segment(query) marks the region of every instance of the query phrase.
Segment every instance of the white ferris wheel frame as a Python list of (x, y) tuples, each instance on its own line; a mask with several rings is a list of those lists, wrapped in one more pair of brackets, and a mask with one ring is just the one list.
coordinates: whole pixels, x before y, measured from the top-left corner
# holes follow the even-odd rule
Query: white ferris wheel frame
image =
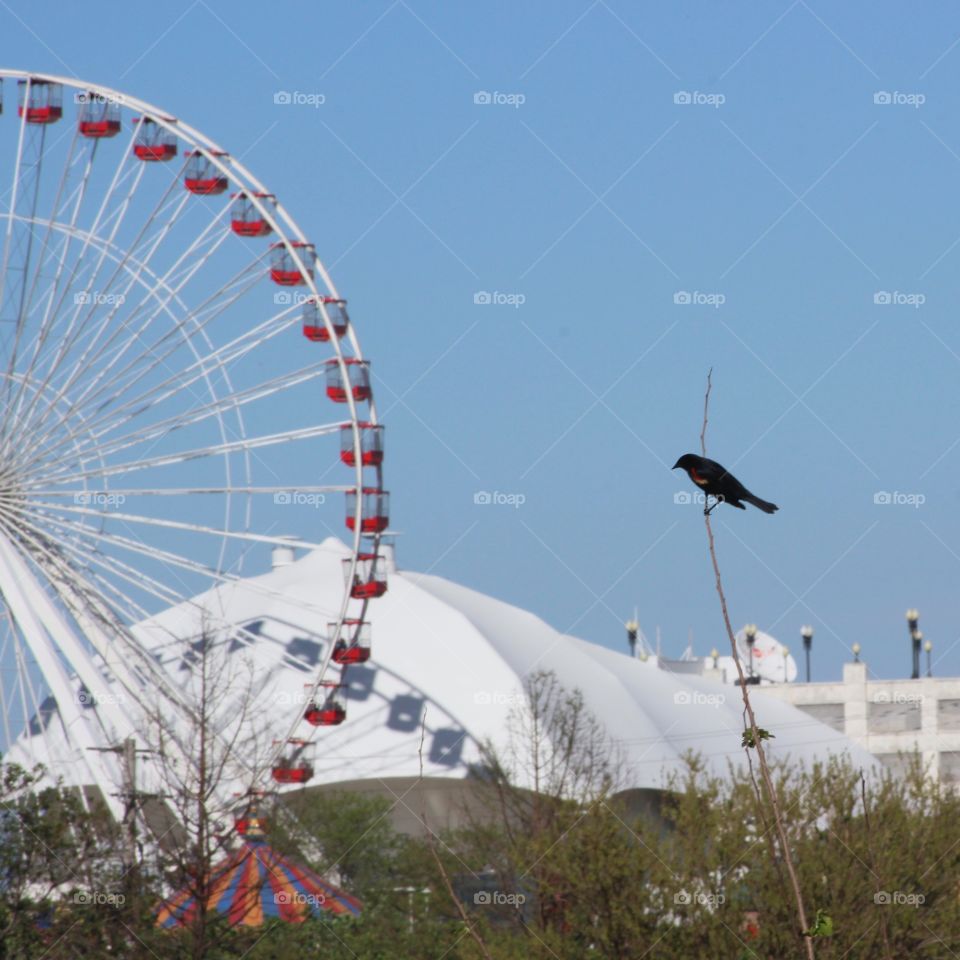
[[(360, 424), (380, 425), (371, 387), (367, 411), (361, 420), (350, 383), (348, 363), (364, 360), (353, 322), (349, 324), (345, 335), (352, 352), (345, 356), (322, 297), (342, 299), (323, 262), (314, 254), (309, 264), (301, 255), (301, 249), (313, 250), (303, 230), (279, 200), (245, 165), (200, 131), (153, 104), (106, 86), (59, 75), (0, 68), (0, 81), (11, 80), (15, 86), (25, 82), (24, 103), (28, 100), (32, 83), (59, 84), (64, 92), (70, 90), (104, 99), (139, 115), (117, 166), (107, 197), (111, 194), (130, 157), (132, 146), (146, 117), (190, 149), (202, 153), (206, 160), (253, 205), (260, 217), (269, 224), (276, 243), (282, 243), (307, 287), (305, 296), (314, 298), (328, 333), (328, 345), (332, 348), (344, 383), (348, 385), (345, 398), (353, 435), (355, 484), (311, 488), (318, 490), (356, 491), (351, 558), (334, 634), (327, 637), (327, 645), (306, 698), (313, 699), (322, 685), (351, 607), (351, 589), (361, 551), (379, 552), (380, 532), (367, 533), (362, 529), (363, 490), (371, 484), (365, 483)], [(91, 749), (105, 746), (92, 735), (83, 715), (86, 709), (78, 704), (72, 692), (72, 680), (47, 636), (57, 645), (98, 707), (95, 714), (104, 740), (141, 739), (133, 721), (114, 700), (91, 655), (47, 593), (39, 585), (26, 562), (0, 528), (0, 585), (6, 605), (6, 617), (16, 619), (57, 705), (58, 720), (65, 731), (72, 730), (94, 784), (99, 787), (104, 800), (116, 816), (123, 813), (123, 803), (112, 794), (120, 782), (119, 763), (108, 753)], [(143, 690), (143, 681), (123, 656), (133, 652), (135, 665), (146, 674), (174, 709), (192, 717), (192, 706), (175, 688), (167, 671), (142, 649), (137, 659), (133, 635), (112, 639), (89, 610), (75, 605), (68, 611), (121, 686), (133, 697)], [(13, 182), (6, 211), (0, 211), (0, 221), (6, 220), (0, 279), (6, 282), (14, 224), (21, 219), (16, 215), (27, 123), (26, 108), (19, 120), (19, 132)], [(30, 223), (70, 234), (88, 249), (98, 250), (101, 260), (120, 257), (133, 260), (139, 268), (128, 289), (138, 282), (150, 257), (149, 251), (143, 264), (133, 257), (132, 250), (115, 249), (95, 232), (81, 233), (74, 224), (54, 224), (52, 216), (49, 221), (33, 218)], [(145, 297), (156, 297), (161, 288), (167, 299), (152, 316), (171, 311), (169, 305), (186, 283), (179, 274), (171, 287), (165, 282), (172, 271), (171, 267), (163, 277), (148, 276)], [(302, 709), (298, 706), (287, 736), (277, 744), (265, 768), (250, 772), (255, 778), (250, 789), (267, 776), (285, 744), (302, 725)], [(207, 528), (204, 532), (225, 537), (240, 536), (247, 541), (290, 545), (287, 538)], [(282, 433), (269, 437), (244, 437), (233, 446), (246, 455), (254, 447), (294, 436)], [(237, 355), (256, 348), (258, 328), (254, 327), (246, 341), (247, 333), (225, 346), (238, 350)], [(60, 558), (51, 557), (60, 578), (75, 577), (77, 572)], [(220, 220), (229, 220), (228, 204), (193, 244), (194, 249)], [(86, 587), (100, 594), (95, 583), (87, 582), (70, 589), (90, 601)], [(10, 361), (11, 372), (19, 345), (20, 328), (23, 317), (18, 315), (17, 333)], [(343, 422), (317, 427), (313, 435), (342, 429)], [(218, 418), (231, 408), (216, 394), (212, 407), (219, 401), (220, 410), (212, 414)], [(229, 387), (231, 383), (224, 367), (225, 357), (218, 357), (215, 364)], [(198, 355), (195, 381), (209, 375)], [(187, 280), (205, 263), (216, 243), (188, 273)], [(164, 490), (164, 494), (208, 492), (196, 487), (179, 490)], [(170, 521), (159, 525), (204, 530), (198, 526)], [(252, 493), (252, 488), (224, 488), (221, 492)], [(376, 464), (377, 488), (383, 489), (381, 465)], [(133, 176), (138, 184), (148, 163), (141, 163), (141, 169)], [(126, 649), (115, 650), (116, 639), (126, 640)], [(38, 720), (44, 729), (44, 718), (23, 716), (25, 721)], [(80, 514), (99, 514), (81, 507), (73, 510)], [(0, 701), (0, 708), (7, 723), (6, 704)], [(187, 460), (195, 451), (185, 451), (180, 459)], [(240, 406), (232, 408), (242, 424)], [(271, 492), (270, 487), (257, 487), (255, 492)], [(224, 443), (217, 452), (228, 453), (228, 444)], [(184, 252), (181, 262), (194, 252), (192, 248)], [(112, 512), (110, 517), (122, 520), (125, 515)], [(30, 493), (49, 495), (52, 491), (38, 490)], [(317, 274), (327, 290), (322, 293)], [(81, 207), (78, 199), (73, 220)], [(290, 382), (296, 382), (297, 372), (292, 373)], [(311, 428), (298, 432), (307, 437)], [(87, 177), (93, 159), (88, 159)], [(101, 207), (95, 229), (104, 211)], [(115, 709), (100, 710), (104, 704)], [(124, 576), (135, 575), (131, 568)], [(320, 544), (302, 543), (312, 548)], [(364, 600), (361, 617), (367, 608)], [(17, 629), (11, 620), (10, 631)]]

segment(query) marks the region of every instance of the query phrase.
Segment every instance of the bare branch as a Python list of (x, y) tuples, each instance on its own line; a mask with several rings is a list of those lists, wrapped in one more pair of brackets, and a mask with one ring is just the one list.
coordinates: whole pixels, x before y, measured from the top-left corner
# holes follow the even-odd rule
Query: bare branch
[[(753, 746), (756, 750), (762, 779), (775, 824), (781, 853), (789, 877), (795, 900), (800, 933), (803, 939), (808, 960), (815, 960), (813, 940), (810, 936), (803, 896), (791, 854), (779, 796), (769, 770), (761, 735), (749, 696), (748, 688), (729, 615), (715, 548), (715, 543), (709, 513), (705, 513), (705, 521), (709, 547), (723, 619), (737, 672), (745, 710)], [(708, 421), (709, 400), (712, 386), (711, 380), (712, 368), (708, 373), (704, 404), (704, 414), (701, 435), (702, 455), (706, 456), (705, 438)]]
[(708, 414), (709, 400), (712, 387), (712, 366), (708, 371), (707, 384), (704, 401), (704, 411), (702, 428), (700, 436), (701, 448), (702, 456), (706, 457), (706, 451), (705, 438), (708, 422)]

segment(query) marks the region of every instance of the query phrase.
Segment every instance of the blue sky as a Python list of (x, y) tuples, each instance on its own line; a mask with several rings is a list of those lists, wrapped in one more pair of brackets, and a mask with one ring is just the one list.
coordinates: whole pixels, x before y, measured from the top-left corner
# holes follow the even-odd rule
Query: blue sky
[[(835, 679), (855, 640), (876, 676), (901, 676), (910, 668), (904, 609), (917, 605), (939, 675), (960, 673), (960, 333), (957, 328), (960, 250), (960, 17), (943, 2), (909, 10), (897, 4), (639, 5), (616, 0), (462, 4), (410, 0), (300, 5), (174, 1), (129, 9), (103, 2), (0, 7), (0, 44), (8, 67), (68, 74), (124, 90), (165, 107), (241, 156), (305, 225), (345, 296), (372, 367), (388, 435), (387, 478), (403, 567), (429, 570), (532, 610), (560, 629), (618, 648), (634, 605), (649, 636), (660, 625), (665, 653), (724, 644), (700, 511), (673, 496), (690, 485), (668, 469), (682, 452), (697, 449), (706, 371), (715, 370), (708, 452), (782, 510), (774, 517), (722, 508), (714, 516), (733, 622), (753, 621), (798, 649), (800, 625), (814, 625), (814, 676)], [(321, 106), (274, 103), (280, 91), (323, 96)], [(475, 504), (481, 491), (513, 495), (512, 503)]]

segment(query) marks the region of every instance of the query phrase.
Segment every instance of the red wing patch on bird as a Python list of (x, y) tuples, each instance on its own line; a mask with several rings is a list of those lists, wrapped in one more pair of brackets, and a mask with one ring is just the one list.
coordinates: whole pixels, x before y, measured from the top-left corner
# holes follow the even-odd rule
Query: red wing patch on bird
[(704, 478), (700, 477), (697, 473), (695, 469), (691, 468), (690, 471), (690, 476), (693, 481), (698, 485), (705, 486), (709, 481)]

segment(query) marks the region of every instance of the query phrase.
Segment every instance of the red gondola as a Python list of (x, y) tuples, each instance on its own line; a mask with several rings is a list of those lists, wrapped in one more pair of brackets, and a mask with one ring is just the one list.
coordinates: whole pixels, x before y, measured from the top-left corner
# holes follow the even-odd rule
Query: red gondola
[(329, 726), (341, 724), (346, 717), (346, 707), (342, 696), (339, 692), (339, 685), (331, 681), (325, 681), (320, 685), (327, 691), (321, 701), (314, 700), (309, 703), (304, 714), (304, 719), (313, 726)]
[(315, 255), (314, 245), (298, 241), (293, 241), (288, 244), (284, 243), (276, 243), (271, 248), (271, 261), (270, 278), (277, 284), (283, 286), (296, 286), (306, 284), (305, 275), (294, 258), (294, 250), (305, 265), (306, 274), (313, 278), (313, 270), (312, 266)]
[[(372, 534), (382, 532), (387, 528), (389, 519), (388, 515), (389, 493), (378, 488), (362, 488), (361, 533)], [(351, 490), (346, 493), (346, 525), (351, 531), (355, 530), (356, 518), (357, 490)]]
[(271, 225), (251, 199), (251, 195), (259, 200), (271, 202), (275, 199), (273, 195), (260, 193), (249, 195), (241, 192), (233, 196), (234, 202), (231, 212), (231, 228), (235, 234), (244, 237), (260, 237), (269, 235), (272, 231)]
[[(310, 298), (304, 303), (303, 318), (303, 333), (307, 339), (317, 342), (328, 342), (330, 338), (328, 330), (324, 322), (323, 314), (320, 307), (314, 298)], [(321, 301), (332, 326), (337, 339), (342, 338), (346, 332), (349, 325), (349, 319), (346, 309), (346, 301), (330, 297), (322, 297)]]
[(301, 739), (291, 739), (287, 741), (289, 746), (286, 752), (278, 758), (272, 770), (273, 779), (278, 783), (285, 784), (303, 784), (313, 778), (314, 770), (311, 760), (313, 744)]
[(343, 563), (344, 577), (350, 587), (350, 596), (355, 599), (372, 599), (382, 597), (387, 591), (387, 583), (385, 566), (382, 557), (377, 554), (367, 553), (362, 553), (357, 555), (357, 562), (352, 582), (349, 581), (352, 563), (351, 559), (345, 559)]
[(86, 137), (96, 139), (109, 138), (114, 136), (121, 130), (120, 111), (118, 103), (93, 92), (88, 92), (81, 96), (78, 126), (80, 134)]
[[(343, 622), (340, 639), (336, 643), (332, 656), (333, 661), (341, 665), (360, 664), (369, 660), (371, 653), (370, 624), (361, 620), (349, 619)], [(328, 630), (331, 635), (335, 632), (336, 623), (329, 623)]]
[(235, 816), (234, 825), (236, 832), (242, 836), (249, 834), (260, 834), (267, 830), (267, 821), (259, 815), (259, 799), (263, 791), (251, 791), (246, 794), (249, 798), (245, 804), (234, 811)]
[(133, 152), (138, 159), (148, 162), (164, 162), (168, 161), (177, 155), (177, 139), (175, 134), (149, 117), (144, 117), (139, 120), (134, 141)]
[(18, 80), (19, 97), (18, 115), (33, 124), (48, 124), (58, 121), (62, 116), (62, 84), (38, 79)]
[[(383, 438), (383, 425), (360, 422), (357, 427), (360, 433), (361, 463), (365, 466), (378, 466), (382, 464), (384, 455)], [(356, 465), (356, 454), (354, 444), (354, 434), (352, 425), (347, 424), (341, 427), (341, 447), (340, 458), (342, 462), (351, 467)]]
[[(184, 185), (189, 192), (199, 195), (220, 195), (228, 189), (228, 180), (216, 166), (210, 156), (200, 151), (192, 151), (187, 154), (188, 161), (186, 167)], [(225, 154), (219, 153), (215, 156), (222, 156)]]
[[(346, 357), (343, 361), (346, 367), (350, 393), (355, 401), (365, 401), (370, 399), (371, 393), (369, 375), (369, 362)], [(348, 398), (348, 390), (345, 384), (339, 360), (331, 359), (326, 362), (326, 392), (328, 397), (335, 402), (346, 403)]]

